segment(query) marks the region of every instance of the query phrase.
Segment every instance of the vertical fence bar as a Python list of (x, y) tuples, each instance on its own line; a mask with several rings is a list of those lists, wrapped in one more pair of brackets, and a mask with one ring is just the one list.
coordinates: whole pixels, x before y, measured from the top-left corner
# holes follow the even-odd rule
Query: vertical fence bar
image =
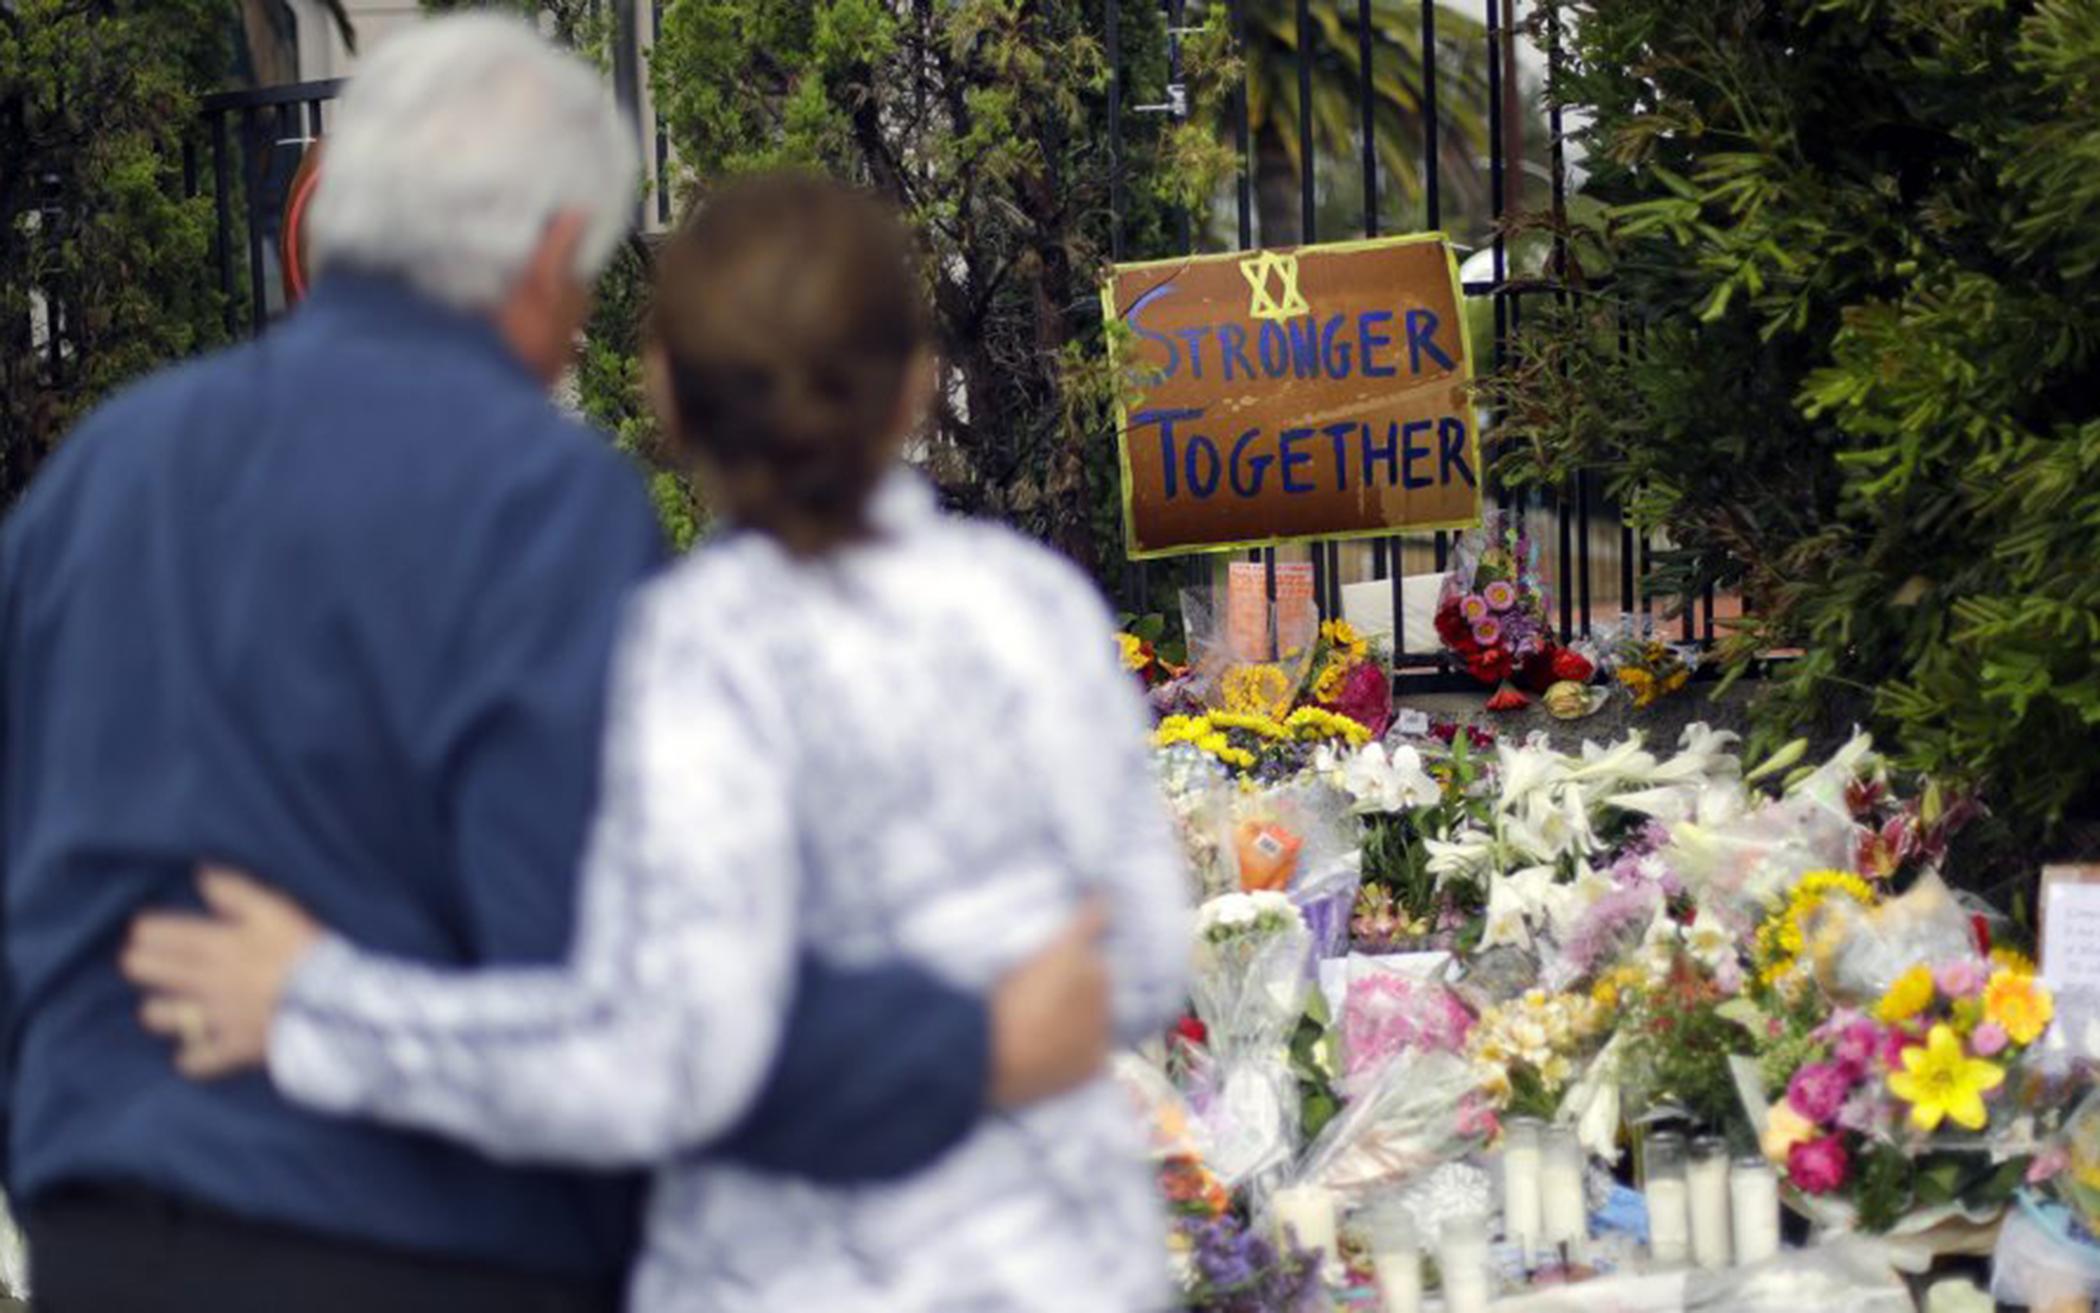
[(262, 132), (259, 113), (253, 107), (242, 111), (242, 176), (245, 187), (246, 239), (250, 284), (249, 291), (250, 313), (248, 328), (250, 336), (260, 334), (267, 320), (267, 293), (263, 260), (263, 192), (266, 179), (266, 161), (257, 146)]
[[(1443, 225), (1441, 202), (1441, 134), (1438, 75), (1437, 14), (1441, 0), (1421, 0), (1421, 103), (1424, 147), (1423, 170), (1425, 229), (1439, 231)], [(1447, 568), (1450, 545), (1449, 534), (1439, 529), (1432, 538), (1435, 570), (1442, 573)], [(1395, 553), (1398, 557), (1401, 540), (1395, 539)]]
[(223, 326), (230, 338), (236, 331), (235, 282), (230, 240), (232, 220), (230, 204), (231, 174), (227, 136), (227, 113), (214, 111), (209, 114), (214, 177), (215, 229), (215, 257), (219, 272)]
[[(653, 116), (654, 154), (656, 177), (656, 208), (658, 223), (668, 226), (672, 217), (672, 197), (669, 182), (669, 140), (666, 120), (658, 108)], [(651, 46), (650, 57), (652, 64), (663, 34), (664, 0), (651, 0)], [(652, 108), (656, 108), (654, 90), (652, 86), (651, 100)]]
[(1124, 259), (1124, 202), (1122, 106), (1125, 86), (1125, 75), (1120, 46), (1120, 0), (1104, 0), (1105, 15), (1104, 32), (1106, 55), (1111, 71), (1107, 92), (1107, 109), (1109, 144), (1110, 253), (1113, 262)]
[[(1315, 136), (1313, 117), (1313, 23), (1310, 0), (1296, 0), (1295, 13), (1300, 202), (1300, 245), (1310, 245), (1317, 241), (1317, 213)], [(1325, 612), (1328, 607), (1330, 560), (1324, 543), (1316, 540), (1306, 544), (1313, 570), (1313, 591), (1315, 607)]]
[(1374, 85), (1374, 37), (1372, 0), (1358, 0), (1357, 15), (1358, 94), (1360, 99), (1361, 158), (1363, 198), (1363, 226), (1365, 238), (1376, 237), (1379, 231), (1379, 203), (1378, 158), (1376, 147), (1376, 97)]
[(1232, 0), (1231, 13), (1236, 50), (1242, 62), (1242, 75), (1234, 91), (1232, 109), (1238, 170), (1236, 196), (1238, 227), (1238, 247), (1243, 250), (1252, 248), (1255, 243), (1250, 99), (1247, 82), (1252, 72), (1246, 68), (1247, 22), (1244, 0)]
[[(1491, 290), (1494, 330), (1492, 362), (1498, 373), (1505, 363), (1510, 326), (1511, 305), (1504, 289), (1507, 281), (1507, 248), (1504, 227), (1506, 208), (1506, 125), (1504, 117), (1503, 80), (1511, 71), (1504, 68), (1501, 22), (1502, 0), (1484, 0), (1489, 111), (1491, 219)], [(1492, 444), (1483, 441), (1484, 461), (1491, 469), (1499, 456), (1499, 438)], [(1507, 513), (1511, 504), (1508, 490), (1495, 480), (1497, 505)]]

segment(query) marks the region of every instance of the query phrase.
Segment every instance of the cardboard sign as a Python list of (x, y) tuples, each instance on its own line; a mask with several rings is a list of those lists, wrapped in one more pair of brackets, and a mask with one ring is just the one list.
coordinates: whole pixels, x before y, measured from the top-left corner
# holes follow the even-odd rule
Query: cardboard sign
[(1470, 392), (1473, 370), (1455, 259), (1440, 233), (1417, 236), (1116, 266), (1103, 293), (1105, 312), (1128, 326), (1133, 342), (1129, 397), (1118, 411), (1126, 532), (1132, 558), (1251, 546), (1303, 538), (1365, 536), (1403, 529), (1464, 528), (1479, 523), (1482, 470)]

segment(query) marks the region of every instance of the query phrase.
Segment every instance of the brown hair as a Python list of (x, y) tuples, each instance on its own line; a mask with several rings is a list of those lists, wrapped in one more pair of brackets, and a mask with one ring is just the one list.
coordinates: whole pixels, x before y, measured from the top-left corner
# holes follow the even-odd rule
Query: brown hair
[(738, 488), (732, 514), (752, 527), (778, 534), (795, 524), (833, 541), (862, 531), (868, 498), (894, 456), (892, 427), (915, 361), (931, 333), (909, 237), (892, 209), (871, 195), (808, 173), (775, 173), (735, 182), (708, 197), (660, 252), (650, 328), (664, 352), (680, 447), (710, 463)]

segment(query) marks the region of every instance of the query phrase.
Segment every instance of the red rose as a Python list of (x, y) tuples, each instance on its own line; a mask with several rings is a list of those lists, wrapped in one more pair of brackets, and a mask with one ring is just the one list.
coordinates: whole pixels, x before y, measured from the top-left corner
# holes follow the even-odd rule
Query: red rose
[(1514, 663), (1510, 653), (1503, 648), (1477, 650), (1468, 656), (1466, 662), (1468, 670), (1477, 679), (1486, 684), (1499, 684), (1511, 675)]
[(1535, 693), (1542, 693), (1555, 682), (1552, 653), (1554, 649), (1548, 648), (1533, 654), (1525, 660), (1515, 676), (1515, 682), (1525, 690)]
[(1569, 648), (1558, 647), (1553, 650), (1551, 661), (1552, 674), (1556, 681), (1571, 681), (1586, 684), (1595, 674), (1595, 665), (1581, 654)]
[(1184, 1014), (1172, 1029), (1172, 1035), (1181, 1039), (1192, 1045), (1202, 1046), (1207, 1044), (1207, 1028), (1201, 1020), (1192, 1014)]
[(1462, 652), (1474, 645), (1470, 624), (1465, 620), (1457, 601), (1447, 603), (1438, 610), (1435, 620), (1435, 626), (1441, 639), (1447, 646)]

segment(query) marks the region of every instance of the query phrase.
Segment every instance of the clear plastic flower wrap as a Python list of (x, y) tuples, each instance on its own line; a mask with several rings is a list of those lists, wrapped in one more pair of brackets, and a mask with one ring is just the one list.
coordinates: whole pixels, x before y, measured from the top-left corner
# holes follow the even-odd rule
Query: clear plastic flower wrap
[(1183, 590), (1181, 601), (1190, 665), (1190, 687), (1209, 708), (1281, 719), (1293, 706), (1310, 673), (1319, 638), (1319, 614), (1310, 606), (1282, 608), (1263, 598), (1252, 618), (1234, 616), (1227, 589)]
[(1927, 872), (1905, 894), (1871, 907), (1846, 899), (1830, 899), (1819, 906), (1803, 928), (1816, 979), (1828, 996), (1839, 1003), (1866, 1004), (1882, 996), (1904, 972), (1921, 963), (1935, 966), (1977, 954), (1971, 915), (1935, 873)]
[(1278, 785), (1234, 792), (1223, 812), (1218, 849), (1234, 886), (1246, 892), (1285, 891), (1304, 914), (1317, 956), (1330, 956), (1346, 951), (1349, 918), (1361, 877), (1361, 826), (1344, 795), (1316, 778), (1300, 777)]
[(1191, 745), (1179, 744), (1159, 750), (1157, 763), (1161, 784), (1194, 885), (1197, 902), (1239, 889), (1238, 870), (1226, 845), (1230, 814), (1238, 791), (1217, 761)]
[(1349, 1204), (1361, 1204), (1375, 1195), (1399, 1189), (1487, 1145), (1496, 1121), (1479, 1091), (1476, 1071), (1465, 1059), (1450, 1053), (1419, 1050), (1404, 1053), (1384, 1066), (1305, 1151), (1295, 1176), (1296, 1181), (1329, 1189)]
[(1192, 1007), (1207, 1030), (1212, 1067), (1192, 1079), (1191, 1095), (1210, 1167), (1228, 1186), (1239, 1187), (1287, 1163), (1297, 1146), (1298, 1098), (1287, 1045), (1304, 1009), (1310, 980), (1311, 936), (1297, 908), (1282, 892), (1228, 893), (1199, 908), (1191, 993)]
[(1463, 1053), (1474, 1018), (1455, 993), (1441, 983), (1397, 969), (1367, 969), (1351, 975), (1342, 1006), (1339, 1032), (1342, 1090), (1352, 1097), (1371, 1087), (1386, 1066), (1411, 1052)]

